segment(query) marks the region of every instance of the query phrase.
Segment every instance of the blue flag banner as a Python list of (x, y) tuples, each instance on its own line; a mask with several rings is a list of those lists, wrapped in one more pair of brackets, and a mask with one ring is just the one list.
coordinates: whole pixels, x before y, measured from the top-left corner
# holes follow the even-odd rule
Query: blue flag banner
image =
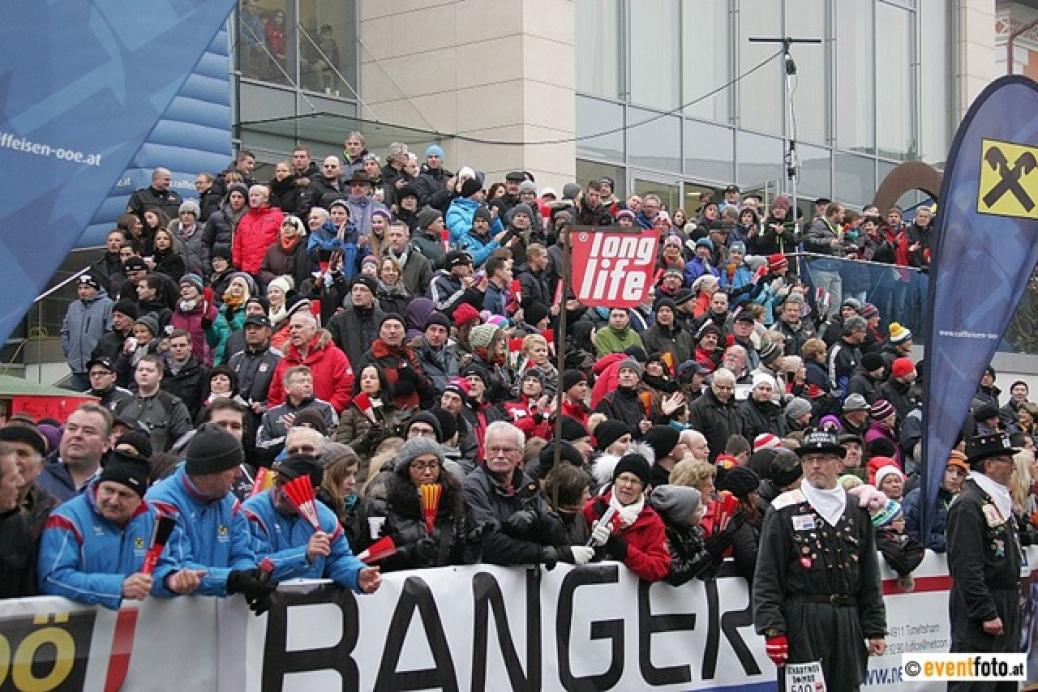
[(0, 37), (0, 181), (0, 271), (5, 288), (0, 306), (0, 342), (6, 338), (86, 227), (168, 107), (231, 12), (235, 0), (158, 0), (144, 4), (130, 0), (65, 0), (61, 2), (7, 2)]
[(947, 457), (955, 443), (984, 370), (992, 358), (1038, 261), (1038, 84), (1023, 76), (1006, 76), (993, 81), (972, 104), (955, 136), (942, 186), (932, 251), (929, 304), (927, 316), (922, 458), (925, 499), (921, 535), (926, 536), (932, 523)]
[(76, 248), (95, 247), (104, 244), (106, 235), (126, 208), (130, 196), (135, 190), (149, 185), (154, 168), (161, 166), (171, 169), (174, 189), (185, 199), (198, 199), (194, 183), (197, 172), (218, 173), (228, 165), (231, 156), (230, 49), (228, 32), (224, 23), (140, 148), (107, 196), (76, 244)]

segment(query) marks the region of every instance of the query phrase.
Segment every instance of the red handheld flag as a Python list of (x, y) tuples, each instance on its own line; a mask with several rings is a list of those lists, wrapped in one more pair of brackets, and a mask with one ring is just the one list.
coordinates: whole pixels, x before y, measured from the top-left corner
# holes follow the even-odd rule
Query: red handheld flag
[(311, 479), (307, 474), (296, 478), (285, 484), (282, 489), (290, 503), (304, 519), (308, 521), (315, 530), (320, 530), (319, 520), (317, 515), (316, 500), (315, 494)]
[(449, 250), (449, 246), (450, 234), (449, 229), (445, 228), (439, 232), (440, 239), (445, 253)]
[(521, 287), (521, 282), (516, 279), (512, 280), (510, 288), (513, 299), (517, 304), (522, 304)]
[(369, 564), (374, 563), (391, 556), (397, 552), (397, 548), (394, 541), (391, 536), (385, 536), (374, 542), (368, 549), (361, 552), (357, 557), (362, 561)]
[(145, 557), (141, 572), (145, 574), (152, 574), (157, 564), (157, 562), (175, 526), (175, 519), (169, 515), (159, 514), (156, 519), (154, 530), (151, 543)]

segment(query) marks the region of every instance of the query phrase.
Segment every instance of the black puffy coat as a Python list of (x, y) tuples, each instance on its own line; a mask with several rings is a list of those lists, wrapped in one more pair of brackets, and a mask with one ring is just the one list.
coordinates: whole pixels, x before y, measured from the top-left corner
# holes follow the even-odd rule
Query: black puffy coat
[(380, 323), (385, 314), (383, 310), (378, 307), (373, 307), (369, 309), (362, 309), (351, 305), (333, 316), (327, 323), (327, 327), (331, 334), (334, 342), (347, 356), (356, 373), (359, 374), (358, 366), (364, 353), (370, 348), (379, 335), (379, 329)]
[(675, 586), (679, 586), (697, 577), (704, 580), (713, 580), (723, 559), (717, 560), (707, 551), (701, 526), (678, 526), (665, 521), (665, 530), (671, 558), (670, 570), (665, 581)]
[[(464, 564), (466, 555), (465, 547), (466, 525), (460, 484), (454, 476), (441, 469), (439, 483), (442, 489), (436, 520), (431, 535), (425, 525), (419, 491), (406, 475), (407, 471), (387, 476), (384, 499), (369, 498), (364, 504), (362, 511), (365, 517), (386, 517), (381, 532), (381, 536), (391, 536), (397, 548), (396, 554), (383, 560), (380, 564), (383, 571), (388, 571), (434, 567), (455, 564)], [(370, 544), (370, 534), (359, 539), (364, 543)], [(361, 521), (362, 528), (368, 523)]]
[(750, 397), (739, 404), (738, 408), (741, 421), (741, 434), (748, 440), (752, 441), (759, 435), (765, 433), (771, 433), (783, 438), (786, 433), (785, 417), (782, 408), (777, 404), (771, 401), (759, 402)]
[(741, 424), (741, 419), (731, 400), (726, 403), (721, 403), (711, 389), (707, 389), (689, 408), (689, 421), (695, 430), (700, 431), (707, 439), (710, 451), (710, 460), (714, 461), (719, 454), (723, 452), (730, 436), (740, 430)]

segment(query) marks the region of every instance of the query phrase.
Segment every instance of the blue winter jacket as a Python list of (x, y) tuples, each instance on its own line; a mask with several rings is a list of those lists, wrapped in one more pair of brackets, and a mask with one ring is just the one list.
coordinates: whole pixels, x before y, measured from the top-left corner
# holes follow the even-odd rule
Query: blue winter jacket
[(494, 236), (503, 230), (500, 220), (495, 219), (489, 232), (487, 237), (482, 238), (471, 232), (471, 229), (462, 236), (460, 247), (470, 254), (473, 258), (474, 267), (481, 267), (490, 257), (494, 251), (500, 247), (498, 241), (494, 239)]
[[(121, 605), (123, 580), (141, 569), (154, 530), (155, 510), (144, 501), (125, 526), (119, 526), (103, 517), (96, 506), (97, 480), (93, 480), (84, 491), (56, 508), (47, 519), (40, 541), (38, 560), (38, 580), (41, 593), (60, 596), (82, 603), (99, 605), (117, 611)], [(170, 595), (157, 578), (150, 593), (157, 596)]]
[(320, 528), (330, 536), (331, 554), (326, 557), (318, 557), (313, 564), (307, 560), (306, 551), (308, 542), (315, 531), (308, 521), (297, 514), (287, 515), (275, 508), (272, 491), (268, 490), (249, 498), (242, 506), (242, 511), (247, 519), (252, 538), (253, 549), (258, 559), (268, 558), (276, 565), (272, 576), (275, 581), (299, 578), (329, 578), (344, 587), (359, 592), (358, 571), (367, 566), (354, 556), (348, 543), (343, 529), (334, 513), (321, 502), (316, 503)]
[(938, 553), (946, 553), (946, 533), (948, 508), (954, 496), (944, 490), (940, 491), (935, 514), (929, 533), (925, 538), (921, 536), (921, 507), (922, 497), (920, 488), (915, 488), (904, 496), (902, 500), (902, 509), (905, 521), (905, 529), (907, 534), (926, 548)]
[[(460, 246), (468, 236), (473, 224), (474, 212), (483, 204), (477, 200), (457, 196), (451, 203), (445, 217), (445, 223), (450, 232), (450, 242), (452, 246)], [(492, 220), (490, 228), (490, 236), (495, 235), (505, 229), (499, 217)]]
[(222, 499), (210, 500), (198, 491), (182, 464), (174, 474), (154, 485), (147, 494), (147, 500), (156, 510), (176, 517), (176, 526), (155, 571), (155, 579), (163, 583), (168, 575), (181, 569), (206, 570), (195, 594), (223, 597), (227, 595), (226, 584), (229, 572), (255, 568), (257, 563), (251, 545), (251, 537), (245, 517), (240, 511), (240, 503), (230, 491)]
[(317, 262), (320, 251), (332, 252), (341, 251), (343, 260), (342, 269), (346, 281), (350, 281), (357, 273), (363, 256), (367, 254), (367, 250), (358, 247), (357, 243), (359, 236), (357, 228), (352, 222), (348, 222), (344, 238), (339, 240), (337, 227), (329, 220), (310, 234), (307, 246), (308, 254), (313, 261)]

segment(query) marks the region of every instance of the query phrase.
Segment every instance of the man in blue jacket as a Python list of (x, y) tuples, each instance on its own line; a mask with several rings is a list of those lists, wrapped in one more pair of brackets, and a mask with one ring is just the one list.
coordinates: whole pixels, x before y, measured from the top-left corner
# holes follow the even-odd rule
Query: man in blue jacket
[[(257, 615), (269, 608), (269, 597), (275, 588), (257, 567), (246, 519), (240, 511), (240, 504), (231, 491), (244, 460), (244, 454), (239, 440), (217, 425), (205, 424), (196, 433), (185, 450), (186, 461), (174, 474), (155, 485), (146, 498), (158, 511), (176, 517), (176, 526), (155, 572), (155, 578), (171, 591), (224, 597), (236, 593), (242, 593)], [(183, 569), (202, 571), (204, 575), (192, 589), (177, 588), (185, 585), (170, 581), (175, 573)]]
[(277, 466), (277, 479), (273, 488), (249, 498), (243, 505), (242, 512), (247, 519), (252, 538), (252, 546), (258, 558), (267, 558), (274, 563), (273, 577), (275, 581), (298, 578), (329, 578), (341, 586), (362, 593), (371, 593), (379, 588), (381, 581), (378, 567), (368, 567), (353, 555), (342, 528), (333, 512), (318, 500), (315, 504), (320, 530), (315, 530), (308, 520), (301, 516), (285, 494), (284, 487), (286, 483), (302, 476), (308, 476), (313, 486), (319, 489), (324, 471), (311, 456), (295, 455), (287, 458)]
[[(48, 517), (42, 534), (38, 562), (39, 585), (41, 593), (62, 596), (82, 603), (99, 605), (117, 611), (123, 599), (143, 600), (149, 595), (166, 596), (171, 594), (160, 583), (140, 571), (153, 534), (156, 512), (143, 498), (148, 485), (150, 465), (147, 460), (127, 453), (113, 451), (99, 476), (82, 492), (60, 506)], [(179, 583), (197, 581), (196, 574), (171, 574), (171, 580)]]

